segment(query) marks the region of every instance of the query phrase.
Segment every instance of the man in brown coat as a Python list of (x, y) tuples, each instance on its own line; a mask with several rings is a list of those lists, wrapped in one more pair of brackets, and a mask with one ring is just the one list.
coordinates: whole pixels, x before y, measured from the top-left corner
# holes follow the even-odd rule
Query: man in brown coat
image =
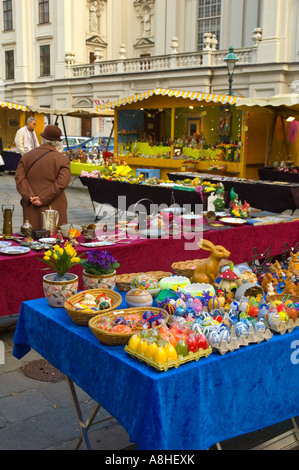
[(43, 221), (42, 212), (50, 208), (59, 212), (59, 225), (67, 222), (67, 200), (65, 194), (65, 190), (68, 186), (71, 178), (71, 174), (69, 158), (65, 155), (61, 153), (63, 149), (61, 136), (62, 134), (58, 126), (49, 124), (41, 134), (42, 140), (41, 146), (24, 154), (19, 163), (15, 176), (16, 186), (18, 191), (22, 197), (21, 203), (23, 208), (23, 215), (24, 221), (28, 219), (34, 230), (43, 229)]

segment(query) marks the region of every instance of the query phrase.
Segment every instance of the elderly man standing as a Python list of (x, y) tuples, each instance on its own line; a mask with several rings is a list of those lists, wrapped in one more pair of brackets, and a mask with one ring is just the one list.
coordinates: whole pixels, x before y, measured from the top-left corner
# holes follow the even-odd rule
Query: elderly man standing
[(40, 145), (35, 132), (35, 128), (37, 124), (37, 120), (33, 117), (29, 117), (25, 126), (17, 131), (15, 138), (15, 143), (19, 153), (23, 154), (32, 150), (36, 148)]
[(59, 226), (67, 222), (67, 202), (65, 190), (68, 186), (71, 179), (70, 161), (68, 157), (63, 154), (62, 135), (60, 128), (55, 125), (48, 125), (41, 134), (42, 140), (41, 146), (23, 155), (18, 165), (15, 176), (16, 186), (18, 191), (22, 197), (21, 203), (23, 208), (23, 214), (24, 222), (27, 218), (35, 231), (44, 227), (42, 213), (47, 209), (51, 208), (59, 212)]

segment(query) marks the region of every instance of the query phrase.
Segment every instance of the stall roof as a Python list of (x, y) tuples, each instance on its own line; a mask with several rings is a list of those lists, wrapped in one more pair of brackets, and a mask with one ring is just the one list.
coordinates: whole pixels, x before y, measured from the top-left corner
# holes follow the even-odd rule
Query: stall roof
[[(29, 111), (41, 114), (47, 114), (59, 116), (63, 116), (78, 117), (78, 118), (85, 117), (99, 117), (104, 114), (99, 111), (93, 108), (69, 108), (61, 109), (30, 106), (28, 109)], [(113, 116), (115, 112), (111, 111), (110, 113), (105, 115)]]
[(235, 105), (240, 109), (255, 112), (274, 112), (291, 115), (289, 113), (295, 114), (297, 117), (299, 114), (299, 94), (295, 93), (290, 94), (282, 94), (276, 95), (272, 97), (248, 98), (241, 98)]
[(14, 103), (6, 101), (1, 101), (0, 104), (1, 107), (4, 108), (14, 109), (24, 111), (28, 111), (28, 110), (27, 106)]
[(102, 110), (109, 110), (123, 106), (128, 105), (146, 100), (155, 96), (165, 96), (165, 97), (188, 100), (202, 102), (220, 104), (236, 104), (240, 98), (235, 96), (220, 95), (214, 94), (203, 93), (191, 91), (182, 91), (178, 90), (157, 88), (153, 90), (141, 93), (125, 98), (120, 99), (100, 105), (97, 109)]

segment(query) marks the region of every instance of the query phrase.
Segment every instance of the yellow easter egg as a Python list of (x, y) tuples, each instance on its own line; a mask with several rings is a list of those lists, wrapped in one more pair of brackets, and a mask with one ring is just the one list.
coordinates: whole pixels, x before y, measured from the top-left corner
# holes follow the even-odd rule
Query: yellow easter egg
[(151, 357), (152, 359), (158, 347), (157, 343), (153, 342), (151, 343), (150, 343), (144, 354), (146, 358), (150, 359)]
[(162, 347), (158, 347), (155, 352), (153, 357), (153, 361), (158, 364), (163, 364), (167, 362), (167, 355), (165, 349)]
[(178, 358), (177, 352), (175, 348), (171, 343), (167, 343), (165, 347), (164, 348), (168, 359), (170, 359), (174, 360)]
[(141, 341), (141, 339), (139, 335), (135, 334), (130, 338), (128, 345), (128, 347), (132, 350), (136, 350), (138, 346)]
[(280, 317), (281, 321), (285, 321), (287, 323), (289, 319), (288, 314), (287, 316), (287, 312), (283, 311), (279, 312), (278, 313)]
[(147, 349), (149, 345), (147, 341), (141, 339), (140, 342), (137, 347), (136, 352), (139, 354), (145, 353), (145, 352)]
[(275, 306), (277, 306), (281, 304), (283, 303), (279, 300), (275, 300), (271, 303)]

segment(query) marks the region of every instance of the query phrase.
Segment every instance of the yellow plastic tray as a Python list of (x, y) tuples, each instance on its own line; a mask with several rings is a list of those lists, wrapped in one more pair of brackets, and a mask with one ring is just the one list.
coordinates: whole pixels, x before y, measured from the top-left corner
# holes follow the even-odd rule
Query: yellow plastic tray
[(182, 364), (192, 361), (197, 361), (203, 357), (208, 357), (212, 352), (212, 348), (209, 346), (206, 350), (200, 349), (195, 353), (189, 352), (188, 356), (178, 358), (174, 360), (169, 358), (166, 363), (160, 364), (156, 363), (150, 358), (146, 358), (143, 353), (141, 354), (137, 353), (136, 351), (132, 350), (126, 345), (124, 349), (127, 353), (133, 357), (137, 358), (141, 362), (143, 362), (159, 371), (166, 371), (170, 368), (178, 368)]

